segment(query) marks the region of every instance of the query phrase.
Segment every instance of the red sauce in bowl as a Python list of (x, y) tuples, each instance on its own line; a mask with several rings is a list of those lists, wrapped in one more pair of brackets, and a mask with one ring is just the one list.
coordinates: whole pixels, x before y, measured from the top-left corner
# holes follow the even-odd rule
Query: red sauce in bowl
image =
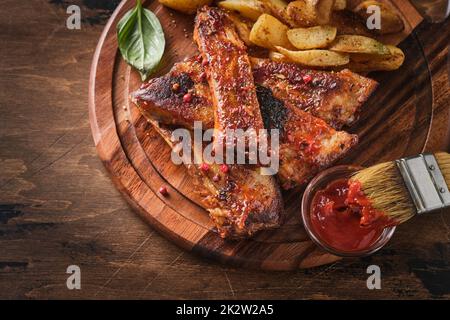
[(313, 198), (311, 210), (311, 221), (312, 227), (317, 235), (327, 244), (334, 249), (345, 252), (359, 251), (370, 248), (379, 238), (386, 227), (394, 225), (382, 212), (378, 211), (370, 204), (370, 200), (365, 196), (361, 189), (361, 185), (357, 182), (350, 182), (346, 179), (342, 179), (330, 183), (325, 189), (317, 191)]

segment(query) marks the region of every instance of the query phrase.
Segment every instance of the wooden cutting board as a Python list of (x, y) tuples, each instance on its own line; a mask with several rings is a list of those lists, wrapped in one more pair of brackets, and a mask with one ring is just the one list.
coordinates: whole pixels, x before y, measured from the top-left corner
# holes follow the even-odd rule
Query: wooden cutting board
[[(99, 154), (116, 185), (136, 211), (154, 228), (181, 247), (206, 257), (240, 266), (272, 270), (289, 270), (312, 267), (330, 263), (339, 259), (318, 249), (309, 239), (300, 221), (300, 209), (301, 189), (283, 193), (289, 220), (280, 228), (273, 231), (262, 232), (252, 239), (239, 241), (225, 241), (216, 234), (207, 214), (193, 190), (193, 183), (183, 166), (175, 166), (170, 160), (170, 149), (128, 100), (129, 93), (140, 87), (140, 76), (122, 60), (118, 51), (116, 37), (116, 25), (121, 16), (135, 4), (134, 0), (122, 1), (108, 23), (99, 41), (94, 57), (91, 71), (89, 101), (90, 119), (94, 140)], [(436, 131), (434, 120), (439, 111), (439, 127), (448, 128), (448, 112), (444, 114), (442, 107), (433, 102), (432, 78), (427, 60), (413, 30), (424, 21), (409, 1), (392, 1), (404, 18), (406, 27), (405, 32), (384, 38), (388, 43), (399, 43), (407, 57), (404, 65), (400, 70), (393, 72), (376, 73), (369, 75), (380, 81), (380, 86), (364, 107), (361, 118), (349, 131), (359, 134), (361, 143), (341, 162), (366, 165), (419, 153), (431, 146), (436, 149), (448, 145), (448, 136)], [(167, 45), (161, 68), (156, 76), (166, 73), (173, 64), (195, 54), (196, 48), (192, 41), (193, 16), (184, 15), (163, 7), (156, 1), (145, 1), (144, 6), (149, 8), (158, 16), (165, 31)], [(157, 193), (161, 185), (167, 186), (170, 196), (166, 198)]]

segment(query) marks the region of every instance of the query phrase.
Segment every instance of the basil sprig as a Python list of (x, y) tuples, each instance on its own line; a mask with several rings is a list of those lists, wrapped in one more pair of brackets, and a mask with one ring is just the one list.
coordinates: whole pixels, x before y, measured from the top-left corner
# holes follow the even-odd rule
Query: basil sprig
[(135, 8), (127, 12), (122, 18), (117, 25), (118, 44), (121, 53), (126, 62), (138, 70), (141, 75), (142, 81), (145, 81), (159, 63), (163, 55), (165, 46), (165, 37), (160, 23), (156, 15), (149, 10), (142, 7), (141, 0), (137, 0)]

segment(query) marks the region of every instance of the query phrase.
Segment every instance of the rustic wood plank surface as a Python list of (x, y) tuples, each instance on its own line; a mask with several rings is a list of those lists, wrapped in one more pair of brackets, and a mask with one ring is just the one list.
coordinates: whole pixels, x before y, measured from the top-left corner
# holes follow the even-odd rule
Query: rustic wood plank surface
[[(136, 71), (126, 64), (118, 53), (116, 27), (120, 18), (136, 4), (133, 0), (123, 0), (105, 27), (94, 55), (89, 86), (89, 114), (95, 144), (100, 157), (118, 188), (140, 215), (157, 231), (187, 250), (198, 253), (207, 258), (214, 258), (223, 263), (246, 268), (270, 270), (291, 270), (314, 267), (334, 262), (340, 259), (318, 249), (308, 237), (299, 217), (302, 193), (297, 188), (283, 194), (287, 220), (279, 229), (263, 232), (251, 239), (231, 242), (221, 239), (217, 234), (201, 203), (201, 199), (192, 188), (195, 183), (183, 166), (175, 166), (170, 161), (170, 148), (130, 101), (129, 94), (140, 87), (141, 79)], [(410, 36), (412, 32), (423, 20), (408, 1), (385, 0), (396, 5), (400, 14), (404, 13), (405, 28), (402, 32), (381, 37), (381, 41), (393, 44), (400, 44), (408, 57), (403, 67), (395, 72), (383, 72), (371, 75), (378, 78), (380, 86), (365, 105), (359, 123), (351, 128), (362, 139), (360, 144), (343, 159), (358, 165), (370, 165), (382, 160), (391, 160), (420, 152), (426, 148), (427, 138), (433, 119), (432, 91), (427, 62), (416, 38)], [(166, 74), (175, 63), (191, 57), (199, 51), (189, 35), (193, 33), (193, 16), (175, 12), (161, 5), (158, 1), (149, 0), (142, 3), (158, 15), (167, 37), (164, 58), (155, 76)], [(169, 188), (170, 197), (163, 197), (157, 191), (163, 184)]]
[[(450, 298), (450, 216), (448, 212), (422, 217), (399, 228), (389, 246), (374, 256), (358, 260), (344, 260), (328, 266), (293, 272), (264, 272), (226, 267), (185, 252), (157, 234), (142, 221), (125, 202), (110, 180), (97, 156), (90, 133), (87, 104), (89, 69), (94, 49), (107, 18), (118, 1), (87, 1), (37, 0), (22, 2), (7, 0), (0, 12), (1, 40), (0, 59), (1, 102), (0, 139), (0, 298), (322, 298)], [(443, 24), (419, 29), (417, 34), (430, 58), (431, 72), (437, 80), (433, 85), (433, 99), (440, 107), (436, 115), (448, 120), (450, 100), (449, 88), (448, 39), (450, 24), (448, 20)], [(65, 27), (66, 7), (74, 3), (81, 5), (83, 21), (82, 30), (69, 30)], [(366, 267), (371, 264), (380, 265), (382, 272), (382, 290), (368, 290), (366, 286)], [(82, 274), (82, 290), (66, 289), (66, 267), (71, 264), (80, 265)], [(430, 134), (438, 137), (430, 150), (436, 150), (448, 136), (448, 124), (438, 120)], [(437, 32), (447, 34), (445, 41), (435, 41)]]

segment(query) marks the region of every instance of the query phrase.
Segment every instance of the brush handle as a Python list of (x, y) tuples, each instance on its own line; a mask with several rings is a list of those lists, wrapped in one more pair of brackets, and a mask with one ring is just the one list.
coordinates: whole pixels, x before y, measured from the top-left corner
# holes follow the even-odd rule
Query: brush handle
[(446, 207), (450, 206), (450, 193), (442, 173), (434, 155), (432, 154), (419, 154), (421, 155), (401, 159), (396, 161), (397, 165), (413, 201), (417, 210), (417, 214), (434, 211)]

